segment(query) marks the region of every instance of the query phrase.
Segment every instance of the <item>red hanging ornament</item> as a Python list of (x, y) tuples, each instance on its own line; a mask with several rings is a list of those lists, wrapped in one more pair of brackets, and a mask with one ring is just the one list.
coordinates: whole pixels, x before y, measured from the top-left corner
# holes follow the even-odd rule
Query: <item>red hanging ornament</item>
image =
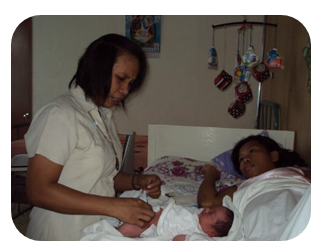
[(235, 118), (237, 118), (244, 114), (246, 108), (244, 104), (244, 103), (240, 102), (242, 101), (236, 100), (235, 102), (231, 103), (228, 109), (228, 113)]
[(235, 93), (238, 100), (245, 104), (251, 100), (253, 99), (252, 91), (248, 83), (244, 81), (242, 83), (238, 84), (235, 88)]
[(222, 70), (220, 74), (215, 78), (214, 82), (215, 86), (219, 88), (220, 90), (224, 91), (232, 82), (232, 76), (229, 74), (224, 70)]
[(270, 73), (269, 69), (265, 63), (262, 62), (256, 66), (252, 68), (252, 74), (253, 76), (257, 81), (262, 82), (269, 78), (270, 77)]

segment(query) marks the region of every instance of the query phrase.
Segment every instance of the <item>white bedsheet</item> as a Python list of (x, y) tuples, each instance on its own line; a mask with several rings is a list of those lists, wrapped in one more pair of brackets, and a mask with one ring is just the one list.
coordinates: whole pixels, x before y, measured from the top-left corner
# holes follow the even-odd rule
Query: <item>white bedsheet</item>
[(241, 189), (234, 193), (233, 203), (229, 197), (224, 197), (223, 205), (231, 208), (235, 214), (235, 218), (231, 229), (228, 236), (220, 239), (223, 240), (287, 240), (298, 236), (305, 228), (309, 222), (311, 207), (311, 185), (292, 178), (280, 178), (276, 179), (262, 180)]
[[(211, 238), (207, 236), (199, 234), (192, 234), (188, 240), (285, 240), (293, 238), (299, 235), (305, 228), (309, 222), (311, 207), (311, 185), (292, 178), (280, 178), (278, 179), (262, 180), (245, 187), (234, 194), (233, 203), (230, 197), (225, 196), (223, 204), (233, 210), (235, 215), (233, 224), (228, 236)], [(84, 229), (81, 240), (117, 240), (121, 241), (130, 240), (148, 241), (155, 240), (169, 240), (168, 238), (160, 237), (128, 238), (124, 237), (113, 227), (120, 222), (112, 218), (91, 225)], [(149, 199), (148, 201), (152, 206), (165, 205), (169, 202), (169, 198), (165, 195), (170, 188), (162, 185), (162, 194), (159, 199)], [(141, 191), (130, 191), (123, 194), (124, 197), (140, 197)], [(184, 204), (184, 198), (180, 199)]]

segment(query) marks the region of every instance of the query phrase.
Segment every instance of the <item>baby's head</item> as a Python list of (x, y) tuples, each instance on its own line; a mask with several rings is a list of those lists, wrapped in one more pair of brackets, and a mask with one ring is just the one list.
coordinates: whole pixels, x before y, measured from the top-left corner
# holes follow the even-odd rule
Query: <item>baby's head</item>
[(204, 209), (199, 215), (199, 222), (202, 229), (208, 236), (213, 237), (220, 237), (227, 236), (228, 233), (232, 225), (234, 217), (234, 215), (233, 211), (232, 211), (226, 207), (222, 206), (218, 206), (216, 207), (208, 208), (204, 208)]

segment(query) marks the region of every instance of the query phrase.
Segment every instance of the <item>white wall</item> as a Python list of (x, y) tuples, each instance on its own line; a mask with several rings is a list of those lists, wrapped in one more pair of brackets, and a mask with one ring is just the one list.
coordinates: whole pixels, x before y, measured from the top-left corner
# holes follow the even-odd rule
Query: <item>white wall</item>
[[(250, 81), (254, 97), (252, 102), (246, 106), (247, 111), (242, 117), (235, 119), (227, 112), (228, 106), (235, 100), (234, 83), (227, 91), (222, 92), (215, 87), (213, 83), (216, 76), (224, 69), (231, 74), (233, 73), (237, 44), (237, 30), (239, 26), (215, 30), (215, 46), (218, 53), (219, 63), (219, 70), (207, 69), (208, 52), (212, 44), (212, 25), (229, 22), (242, 21), (244, 16), (162, 16), (161, 33), (161, 53), (160, 58), (149, 58), (149, 74), (144, 86), (137, 94), (128, 101), (126, 114), (121, 110), (116, 110), (114, 117), (120, 134), (132, 130), (142, 135), (147, 135), (148, 124), (152, 123), (180, 125), (254, 128), (258, 85), (255, 79)], [(33, 18), (33, 108), (34, 112), (55, 97), (67, 91), (68, 84), (76, 69), (78, 60), (90, 42), (104, 34), (111, 33), (125, 34), (125, 16), (37, 16)], [(252, 43), (257, 54), (261, 57), (262, 39), (262, 27), (255, 26), (252, 35)], [(263, 16), (247, 16), (247, 21), (263, 21)], [(248, 45), (248, 36), (245, 38), (245, 51)]]

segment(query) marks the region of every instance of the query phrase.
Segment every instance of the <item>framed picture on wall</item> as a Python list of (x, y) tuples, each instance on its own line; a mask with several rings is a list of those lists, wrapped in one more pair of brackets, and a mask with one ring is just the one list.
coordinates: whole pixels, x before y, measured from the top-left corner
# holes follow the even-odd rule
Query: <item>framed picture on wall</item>
[(160, 50), (161, 46), (160, 45), (161, 23), (161, 15), (126, 15), (126, 19), (125, 36), (135, 42), (141, 47), (148, 57), (160, 57)]

